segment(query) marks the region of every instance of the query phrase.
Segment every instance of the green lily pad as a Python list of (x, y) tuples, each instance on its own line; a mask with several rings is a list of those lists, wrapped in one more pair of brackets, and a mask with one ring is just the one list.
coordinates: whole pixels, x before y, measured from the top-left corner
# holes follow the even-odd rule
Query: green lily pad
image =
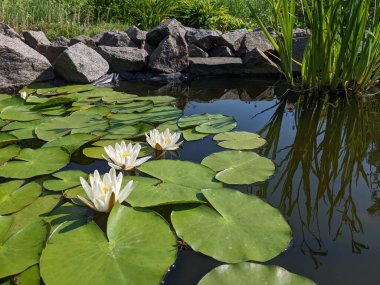
[(150, 100), (144, 100), (146, 101), (133, 102), (126, 104), (121, 104), (112, 106), (111, 112), (114, 113), (128, 114), (129, 113), (139, 113), (152, 109), (154, 106), (153, 102)]
[(115, 114), (110, 117), (110, 120), (115, 121), (121, 121), (125, 124), (135, 124), (139, 122), (154, 123), (160, 123), (177, 119), (182, 115), (182, 110), (175, 107), (167, 106), (161, 107), (155, 107), (143, 113), (121, 114)]
[(6, 131), (10, 134), (14, 136), (18, 139), (28, 139), (33, 138), (35, 137), (34, 130), (35, 128), (44, 122), (51, 120), (51, 118), (46, 117), (42, 119), (26, 122), (19, 122), (15, 121), (10, 123), (2, 128), (2, 131)]
[(210, 122), (204, 123), (200, 125), (195, 127), (195, 129), (198, 133), (213, 134), (224, 132), (226, 132), (234, 129), (237, 125), (237, 123), (234, 118), (230, 117), (227, 117), (215, 120), (214, 120)]
[(0, 148), (0, 164), (2, 164), (15, 157), (19, 154), (20, 150), (20, 147), (17, 145), (14, 144), (10, 145)]
[(30, 267), (17, 276), (17, 280), (19, 281), (19, 285), (40, 285), (40, 280), (41, 282), (39, 267), (38, 265), (34, 265)]
[(167, 129), (169, 129), (171, 133), (176, 132), (182, 132), (182, 130), (178, 127), (177, 122), (177, 120), (172, 120), (174, 121), (168, 121), (161, 124), (155, 128), (161, 132), (163, 132)]
[(70, 160), (70, 156), (68, 152), (60, 148), (56, 147), (51, 147), (47, 148), (33, 149), (26, 148), (21, 150), (18, 156), (16, 157), (17, 161), (9, 161), (2, 165), (0, 165), (0, 176), (8, 178), (22, 179), (29, 178), (41, 175), (48, 174), (52, 173), (62, 168), (68, 164)]
[(75, 99), (71, 97), (65, 96), (58, 96), (49, 99), (44, 102), (45, 103), (38, 104), (32, 107), (31, 110), (39, 110), (50, 107), (59, 106), (65, 105), (70, 103), (75, 102)]
[(38, 94), (36, 95), (51, 96), (63, 94), (69, 94), (88, 91), (92, 90), (95, 88), (94, 86), (89, 84), (87, 85), (81, 85), (77, 84), (79, 85), (71, 85), (56, 87), (58, 86), (46, 85), (47, 86), (30, 85), (28, 88), (34, 91), (32, 93)]
[(29, 183), (25, 185), (23, 180), (15, 180), (0, 184), (0, 215), (10, 214), (11, 213), (16, 212), (22, 209), (33, 202), (41, 194), (42, 190), (40, 185), (34, 182)]
[(222, 152), (214, 153), (202, 160), (202, 164), (218, 172), (215, 177), (218, 180), (228, 184), (250, 184), (261, 181), (267, 180), (275, 171), (275, 166), (272, 161), (253, 152), (231, 151), (224, 151)]
[(10, 144), (17, 141), (18, 139), (18, 138), (11, 134), (4, 133), (0, 133), (0, 146), (2, 146)]
[(68, 171), (64, 171), (58, 172), (52, 175), (52, 176), (57, 179), (45, 180), (43, 183), (43, 187), (48, 190), (51, 191), (63, 191), (77, 186), (81, 184), (80, 181), (80, 177), (87, 179), (88, 175), (87, 173), (79, 170), (66, 170)]
[(199, 205), (195, 206), (191, 205), (177, 206), (171, 216), (171, 219), (178, 236), (190, 245), (193, 249), (223, 262), (234, 263), (252, 260), (263, 262), (273, 258), (285, 250), (288, 246), (291, 239), (291, 229), (279, 211), (261, 200), (256, 196), (244, 194), (236, 190), (224, 189), (206, 189), (201, 191), (213, 208), (203, 205)]
[(6, 216), (0, 217), (0, 265), (1, 263), (0, 272), (0, 278), (19, 273), (38, 262), (40, 253), (43, 247), (43, 244), (49, 231), (48, 226), (45, 222), (41, 221), (36, 222), (22, 229), (8, 238), (5, 238), (13, 222), (13, 218)]
[(139, 137), (144, 136), (145, 132), (147, 132), (152, 129), (154, 129), (154, 126), (150, 124), (145, 123), (141, 123), (134, 125), (129, 125), (120, 123), (118, 124), (111, 124), (111, 126), (107, 133), (103, 138), (108, 140), (111, 139), (121, 139), (119, 140), (126, 139), (130, 139)]
[[(165, 275), (169, 267), (174, 263), (176, 256), (176, 239), (167, 223), (159, 216), (151, 211), (126, 207), (117, 204), (113, 209), (108, 219), (107, 237), (94, 221), (87, 224), (72, 226), (70, 222), (64, 223), (54, 231), (42, 253), (40, 264), (42, 278), (48, 284), (94, 284), (159, 284)], [(101, 270), (94, 270), (94, 268), (101, 268)]]
[(61, 116), (66, 114), (66, 109), (63, 105), (61, 106), (56, 106), (48, 107), (41, 109), (40, 108), (37, 112), (40, 114), (50, 116)]
[(7, 107), (12, 106), (23, 106), (25, 102), (24, 101), (24, 100), (18, 97), (12, 97), (0, 101), (0, 110), (2, 110)]
[(181, 128), (190, 128), (195, 127), (201, 125), (205, 123), (213, 122), (213, 121), (225, 118), (229, 118), (221, 114), (210, 114), (206, 113), (204, 114), (197, 114), (189, 116), (185, 116), (181, 117), (178, 121), (178, 126)]
[(153, 186), (148, 185), (141, 187), (141, 191), (132, 192), (128, 201), (135, 206), (144, 206), (144, 207), (168, 204), (193, 203), (203, 203), (204, 199), (200, 189), (212, 188), (217, 189), (223, 187), (221, 183), (215, 182), (213, 180), (214, 172), (206, 167), (198, 164), (186, 161), (162, 160), (146, 162), (138, 168), (140, 171), (160, 180), (161, 182), (157, 183)]
[(152, 101), (156, 107), (161, 106), (165, 106), (172, 105), (176, 102), (176, 98), (171, 96), (141, 96), (136, 98), (135, 97), (135, 101)]
[(281, 267), (272, 265), (264, 265), (245, 262), (246, 263), (232, 264), (227, 264), (217, 267), (209, 272), (206, 276), (202, 278), (198, 285), (210, 285), (253, 284), (265, 284), (288, 285), (315, 285), (315, 283), (309, 279), (305, 277), (292, 273)]
[(1, 119), (11, 121), (31, 121), (35, 120), (43, 118), (42, 117), (42, 115), (36, 112), (30, 111), (30, 108), (27, 107), (23, 105), (21, 106), (9, 106), (2, 109), (0, 116)]
[(186, 141), (193, 141), (202, 139), (208, 136), (208, 134), (199, 133), (194, 130), (196, 129), (186, 129), (182, 131), (183, 136)]
[(215, 141), (219, 141), (218, 145), (224, 148), (239, 150), (249, 150), (258, 148), (262, 146), (266, 143), (266, 140), (262, 138), (257, 134), (248, 132), (240, 131), (233, 132), (227, 132), (216, 135), (214, 138)]
[(43, 145), (43, 148), (48, 147), (61, 147), (65, 148), (71, 155), (73, 153), (82, 146), (86, 144), (92, 140), (96, 138), (96, 136), (95, 135), (87, 134), (71, 134), (73, 135), (68, 135), (49, 142)]

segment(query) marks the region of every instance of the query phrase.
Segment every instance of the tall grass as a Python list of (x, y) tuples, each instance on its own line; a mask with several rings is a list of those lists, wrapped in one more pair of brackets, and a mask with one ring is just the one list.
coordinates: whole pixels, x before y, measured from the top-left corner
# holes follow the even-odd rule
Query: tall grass
[(302, 87), (317, 92), (328, 90), (334, 92), (344, 90), (348, 93), (355, 93), (368, 92), (380, 78), (380, 23), (379, 0), (298, 0), (268, 0), (273, 12), (273, 19), (272, 24), (276, 33), (276, 39), (269, 34), (264, 24), (252, 6), (247, 2), (248, 7), (267, 36), (274, 46), (280, 59), (283, 72), (290, 85), (295, 87), (292, 69), (292, 43), (292, 30), (296, 21), (300, 21), (295, 10), (295, 6), (301, 6), (304, 13), (305, 23), (311, 30), (311, 35), (303, 57), (302, 66)]

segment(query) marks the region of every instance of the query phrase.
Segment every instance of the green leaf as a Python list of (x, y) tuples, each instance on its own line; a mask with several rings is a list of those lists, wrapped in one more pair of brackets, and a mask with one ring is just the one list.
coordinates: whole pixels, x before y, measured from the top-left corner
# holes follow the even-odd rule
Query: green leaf
[(43, 119), (26, 122), (20, 122), (14, 121), (7, 125), (2, 128), (2, 131), (11, 131), (8, 133), (14, 136), (18, 139), (30, 139), (35, 137), (34, 131), (36, 127), (43, 123), (48, 121), (52, 119), (48, 117), (43, 118)]
[(0, 265), (1, 263), (0, 272), (0, 278), (19, 273), (31, 266), (38, 263), (40, 254), (45, 240), (49, 231), (48, 226), (45, 222), (41, 221), (36, 222), (22, 229), (7, 239), (5, 237), (11, 227), (13, 221), (12, 217), (0, 217)]
[(5, 133), (0, 133), (0, 146), (2, 146), (10, 144), (18, 140), (14, 135)]
[(266, 143), (266, 140), (262, 138), (257, 134), (248, 132), (240, 131), (233, 132), (227, 132), (216, 135), (214, 138), (215, 141), (221, 141), (217, 144), (224, 148), (239, 150), (250, 150), (258, 148), (262, 146)]
[(203, 159), (202, 164), (218, 172), (215, 177), (218, 180), (228, 184), (250, 184), (261, 181), (265, 181), (267, 179), (274, 173), (275, 167), (272, 161), (267, 158), (262, 157), (253, 152), (231, 151), (224, 151), (222, 152), (214, 153)]
[(150, 124), (144, 123), (139, 123), (135, 125), (129, 125), (121, 123), (117, 123), (119, 124), (112, 124), (110, 128), (105, 136), (103, 136), (103, 139), (111, 140), (114, 139), (128, 139), (137, 138), (143, 136), (144, 136), (145, 132), (147, 132), (152, 129), (154, 129), (154, 126)]
[(42, 117), (42, 115), (36, 112), (30, 111), (28, 107), (27, 107), (23, 105), (21, 106), (9, 106), (2, 109), (0, 116), (1, 119), (11, 121), (31, 121), (39, 119), (43, 118)]
[(57, 96), (55, 97), (54, 97), (45, 101), (44, 103), (38, 104), (32, 107), (31, 110), (39, 110), (44, 109), (49, 107), (60, 106), (65, 105), (70, 103), (75, 102), (75, 99), (71, 97), (65, 96)]
[(81, 184), (80, 181), (80, 177), (87, 179), (88, 175), (87, 173), (80, 170), (68, 170), (64, 171), (58, 172), (52, 175), (53, 177), (58, 179), (45, 180), (43, 183), (43, 187), (48, 190), (51, 191), (63, 191), (77, 186)]
[[(42, 279), (48, 284), (91, 284), (95, 285), (108, 284), (159, 284), (176, 257), (176, 239), (167, 223), (159, 216), (151, 211), (126, 207), (117, 204), (113, 209), (109, 217), (106, 236), (94, 221), (87, 224), (73, 226), (70, 222), (64, 223), (54, 231), (42, 254), (40, 263)], [(94, 270), (95, 267), (102, 270)]]
[(237, 123), (234, 118), (230, 117), (227, 117), (215, 120), (214, 120), (210, 122), (204, 123), (200, 125), (195, 127), (195, 130), (200, 133), (210, 134), (214, 134), (229, 131), (233, 129), (237, 126)]
[(150, 100), (145, 100), (147, 101), (134, 102), (126, 104), (115, 105), (111, 107), (111, 112), (114, 113), (128, 114), (129, 113), (139, 113), (152, 109), (154, 106), (153, 102)]
[(195, 163), (185, 161), (163, 160), (146, 162), (137, 169), (142, 172), (152, 176), (160, 180), (160, 183), (156, 183), (154, 186), (146, 185), (140, 188), (139, 191), (133, 192), (128, 200), (133, 206), (144, 206), (144, 207), (168, 204), (189, 203), (200, 203), (204, 202), (203, 196), (200, 189), (213, 188), (223, 188), (222, 184), (212, 181), (215, 173), (206, 167)]
[(190, 128), (194, 127), (217, 120), (222, 119), (227, 117), (221, 114), (210, 114), (206, 113), (204, 114), (197, 114), (189, 116), (185, 116), (181, 117), (178, 121), (178, 126), (181, 128)]
[(208, 136), (208, 134), (204, 134), (196, 132), (195, 129), (186, 129), (182, 131), (183, 136), (186, 141), (193, 141), (202, 139)]
[(22, 179), (29, 178), (41, 175), (48, 174), (52, 173), (62, 168), (68, 164), (70, 160), (70, 155), (64, 150), (60, 148), (56, 147), (48, 147), (50, 148), (30, 149), (28, 148), (22, 149), (18, 156), (16, 157), (17, 161), (9, 161), (2, 165), (0, 165), (0, 177)]
[(96, 136), (95, 135), (87, 134), (71, 134), (73, 135), (69, 135), (62, 137), (61, 137), (52, 141), (48, 142), (42, 146), (43, 148), (48, 147), (62, 147), (66, 149), (70, 154), (72, 154), (78, 149), (92, 140), (96, 138)]
[(22, 209), (33, 202), (40, 195), (42, 190), (40, 185), (34, 182), (29, 183), (25, 185), (23, 180), (15, 180), (0, 184), (0, 215), (10, 214), (11, 213), (16, 212)]
[(2, 164), (15, 157), (19, 154), (20, 150), (20, 148), (18, 145), (12, 144), (13, 145), (9, 145), (2, 148), (0, 148), (0, 164)]
[(21, 273), (18, 277), (19, 285), (40, 285), (40, 273), (38, 265), (33, 265)]
[(281, 267), (272, 265), (264, 265), (245, 262), (246, 263), (232, 264), (227, 264), (217, 267), (209, 272), (206, 276), (202, 278), (198, 285), (215, 285), (248, 284), (265, 284), (288, 285), (314, 285), (315, 283), (305, 277), (292, 273)]
[(153, 102), (156, 107), (159, 106), (165, 106), (172, 105), (176, 102), (176, 98), (171, 96), (140, 96), (136, 98), (135, 97), (135, 101), (153, 101)]
[(154, 123), (160, 123), (177, 119), (182, 115), (182, 110), (175, 107), (166, 106), (162, 107), (155, 107), (143, 113), (121, 114), (115, 114), (110, 117), (110, 120), (115, 121), (121, 121), (125, 124), (134, 124), (139, 122)]
[(256, 196), (244, 194), (236, 190), (224, 189), (209, 189), (201, 191), (212, 207), (201, 205), (194, 206), (190, 205), (177, 206), (171, 216), (171, 219), (178, 236), (188, 243), (193, 249), (223, 262), (234, 263), (252, 260), (263, 262), (272, 259), (286, 249), (291, 239), (291, 229), (279, 211), (261, 200)]

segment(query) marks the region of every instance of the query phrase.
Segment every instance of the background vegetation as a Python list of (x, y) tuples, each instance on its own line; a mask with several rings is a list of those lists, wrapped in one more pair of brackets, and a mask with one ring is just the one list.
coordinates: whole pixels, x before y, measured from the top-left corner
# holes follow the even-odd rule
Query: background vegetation
[[(247, 6), (245, 0), (199, 0), (195, 1), (189, 0), (0, 0), (0, 21), (7, 23), (18, 31), (30, 29), (43, 30), (49, 38), (54, 38), (59, 35), (70, 37), (81, 34), (93, 35), (103, 31), (113, 29), (124, 30), (130, 25), (136, 25), (145, 30), (152, 28), (168, 18), (175, 17), (186, 25), (198, 28), (216, 28), (225, 31), (240, 28), (253, 28), (253, 19)], [(270, 8), (265, 0), (249, 0), (260, 16), (265, 21), (269, 18)]]

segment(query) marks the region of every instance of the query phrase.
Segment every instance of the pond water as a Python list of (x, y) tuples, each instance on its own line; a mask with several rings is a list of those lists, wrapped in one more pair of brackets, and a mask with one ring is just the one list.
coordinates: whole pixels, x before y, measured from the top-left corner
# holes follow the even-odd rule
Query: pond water
[[(169, 86), (161, 87), (127, 83), (122, 85), (120, 89), (136, 94), (155, 94), (176, 96), (186, 115), (207, 113), (219, 113), (235, 117), (238, 123), (237, 129), (258, 133), (269, 142), (257, 152), (273, 160), (277, 168), (275, 174), (265, 183), (242, 187), (228, 186), (244, 192), (257, 195), (281, 211), (290, 224), (293, 232), (293, 241), (286, 251), (268, 263), (281, 266), (293, 272), (309, 277), (318, 284), (378, 284), (380, 260), (380, 109), (380, 101), (342, 103), (310, 100), (298, 100), (294, 94), (283, 100), (278, 99), (284, 92), (283, 88), (268, 87), (275, 83), (235, 79), (237, 80), (208, 80), (192, 82), (189, 86)], [(211, 269), (221, 264), (210, 258), (188, 249), (180, 252), (176, 264), (170, 271), (164, 283), (172, 285), (194, 285)], [(223, 150), (209, 136), (201, 141), (185, 142), (179, 153), (180, 159), (193, 161), (198, 163), (205, 157), (214, 152)]]
[[(213, 114), (217, 113), (234, 117), (237, 122), (236, 130), (257, 133), (267, 140), (266, 144), (257, 150), (259, 154), (272, 160), (276, 166), (275, 174), (265, 182), (246, 186), (226, 185), (247, 194), (254, 194), (280, 210), (292, 228), (292, 242), (287, 250), (265, 264), (279, 265), (290, 271), (307, 277), (319, 284), (378, 284), (380, 259), (380, 127), (380, 100), (362, 100), (346, 102), (342, 100), (317, 100), (287, 92), (281, 82), (234, 79), (229, 78), (200, 80), (181, 84), (160, 85), (124, 82), (115, 90), (142, 96), (167, 95), (176, 97), (176, 104), (187, 115), (208, 113)], [(212, 269), (222, 264), (212, 258), (186, 248), (179, 251), (177, 261), (170, 269), (162, 284), (170, 285), (195, 285)], [(166, 159), (178, 159), (198, 163), (211, 154), (224, 150), (209, 136), (201, 140), (184, 143), (176, 154), (167, 154)], [(77, 151), (68, 165), (61, 170), (81, 170), (90, 173), (97, 169), (102, 173), (108, 172), (109, 168), (106, 161), (87, 158)], [(18, 142), (22, 147), (39, 148), (44, 142), (36, 140)], [(38, 135), (49, 137), (55, 134), (48, 128)], [(22, 136), (28, 136), (29, 132), (22, 132)], [(159, 210), (165, 214), (165, 207)], [(25, 110), (15, 107), (18, 112)]]

